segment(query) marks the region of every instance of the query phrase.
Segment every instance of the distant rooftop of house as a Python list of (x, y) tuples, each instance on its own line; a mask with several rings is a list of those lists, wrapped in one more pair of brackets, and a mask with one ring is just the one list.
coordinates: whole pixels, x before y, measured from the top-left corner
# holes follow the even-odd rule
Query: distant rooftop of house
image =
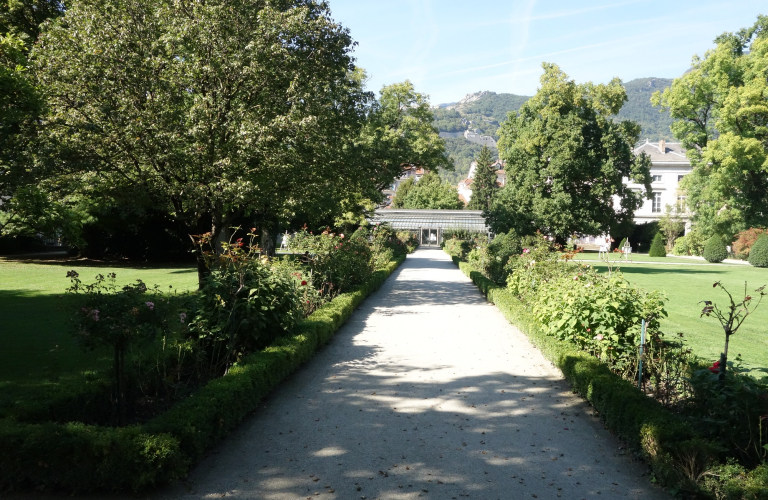
[(656, 142), (651, 142), (646, 138), (646, 142), (634, 148), (634, 153), (639, 155), (641, 152), (645, 152), (650, 158), (653, 163), (666, 162), (679, 162), (688, 163), (689, 161), (685, 154), (685, 150), (679, 142), (667, 142), (663, 140)]

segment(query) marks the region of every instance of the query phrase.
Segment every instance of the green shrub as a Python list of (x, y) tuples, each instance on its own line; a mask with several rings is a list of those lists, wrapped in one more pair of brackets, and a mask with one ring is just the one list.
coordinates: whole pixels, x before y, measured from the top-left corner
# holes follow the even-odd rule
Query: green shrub
[(313, 284), (325, 298), (329, 299), (340, 293), (346, 292), (367, 279), (374, 270), (372, 260), (372, 251), (367, 239), (358, 235), (352, 238), (347, 238), (342, 234), (338, 234), (326, 231), (318, 235), (303, 230), (296, 233), (290, 240), (289, 247), (293, 252), (304, 253), (303, 257), (311, 271)]
[(704, 247), (703, 256), (708, 262), (715, 263), (722, 262), (728, 255), (726, 246), (721, 237), (714, 235), (706, 243)]
[(475, 246), (474, 242), (469, 240), (463, 240), (454, 238), (443, 241), (443, 248), (449, 255), (458, 257), (461, 260), (465, 260), (470, 252)]
[(690, 253), (692, 255), (702, 256), (703, 254), (705, 244), (708, 239), (707, 235), (700, 230), (696, 225), (692, 229), (686, 236), (687, 241)]
[(649, 252), (649, 257), (666, 257), (666, 250), (664, 244), (662, 235), (660, 233), (656, 233), (651, 244)]
[(493, 281), (500, 284), (504, 284), (508, 277), (510, 270), (510, 262), (513, 262), (522, 252), (522, 247), (519, 238), (513, 229), (509, 233), (497, 235), (488, 245), (483, 242), (479, 242), (476, 248), (470, 251), (466, 259), (477, 269), (481, 271), (484, 275)]
[(763, 235), (754, 243), (751, 249), (749, 257), (749, 263), (756, 267), (768, 267), (768, 235)]
[(676, 239), (672, 250), (672, 254), (678, 256), (686, 256), (691, 254), (687, 238), (686, 236), (681, 236)]

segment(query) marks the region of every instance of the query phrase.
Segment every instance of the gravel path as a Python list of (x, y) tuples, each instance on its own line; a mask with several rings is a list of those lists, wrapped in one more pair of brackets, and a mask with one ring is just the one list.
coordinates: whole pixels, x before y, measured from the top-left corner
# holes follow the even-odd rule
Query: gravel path
[(556, 369), (489, 303), (441, 250), (420, 250), (411, 255), (378, 292), (368, 299), (323, 351), (265, 401), (262, 408), (214, 451), (192, 472), (188, 482), (151, 494), (152, 498), (182, 499), (241, 498), (273, 500), (328, 499), (492, 499), (622, 497), (652, 499), (670, 497), (650, 483), (646, 468), (624, 453), (619, 442), (606, 431), (584, 402), (572, 394)]
[[(217, 447), (191, 473), (188, 480), (157, 491), (134, 495), (79, 495), (79, 500), (175, 499), (338, 500), (475, 499), (482, 500), (624, 498), (651, 500), (672, 498), (650, 483), (647, 468), (624, 452), (619, 441), (606, 431), (586, 403), (572, 393), (559, 372), (490, 304), (441, 250), (421, 249), (411, 255), (377, 292), (366, 300), (325, 349), (268, 397), (258, 411)], [(9, 496), (19, 500), (61, 500), (61, 495), (28, 493)]]

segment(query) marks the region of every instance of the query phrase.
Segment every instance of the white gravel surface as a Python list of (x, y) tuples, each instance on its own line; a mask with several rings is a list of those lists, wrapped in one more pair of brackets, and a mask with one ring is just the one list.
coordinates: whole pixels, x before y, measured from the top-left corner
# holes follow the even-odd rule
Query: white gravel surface
[(672, 498), (650, 482), (647, 467), (635, 460), (592, 414), (591, 408), (572, 393), (559, 372), (480, 293), (441, 250), (420, 249), (410, 256), (377, 293), (368, 298), (326, 348), (290, 379), (279, 386), (258, 410), (193, 470), (187, 481), (158, 491), (136, 495), (140, 498), (185, 499), (233, 498), (275, 500), (331, 499), (493, 499)]

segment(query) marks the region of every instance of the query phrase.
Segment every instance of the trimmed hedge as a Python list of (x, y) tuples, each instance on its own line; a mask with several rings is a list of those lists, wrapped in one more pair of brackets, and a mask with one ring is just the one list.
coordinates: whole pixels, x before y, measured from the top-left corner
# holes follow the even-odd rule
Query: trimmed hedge
[(656, 233), (651, 244), (649, 252), (649, 257), (666, 257), (666, 253), (667, 254), (662, 235), (660, 233)]
[(755, 267), (768, 267), (768, 235), (764, 235), (759, 237), (752, 247), (749, 256), (749, 263)]
[(722, 239), (718, 236), (714, 235), (707, 241), (704, 247), (703, 256), (709, 263), (721, 263), (728, 255), (726, 246)]
[[(632, 447), (642, 451), (659, 483), (676, 491), (686, 491), (696, 497), (710, 498), (713, 492), (704, 490), (690, 478), (686, 468), (690, 469), (692, 457), (705, 467), (713, 457), (711, 444), (699, 438), (690, 423), (679, 416), (668, 411), (656, 401), (640, 392), (634, 385), (614, 374), (603, 363), (571, 344), (546, 335), (537, 328), (524, 304), (505, 288), (497, 285), (467, 263), (452, 255), (453, 261), (498, 308), (507, 319), (521, 330), (549, 361), (559, 368), (574, 390), (588, 401), (602, 417), (607, 428), (614, 432)], [(768, 499), (768, 475), (762, 466), (723, 486), (729, 488), (730, 498)]]
[(362, 301), (381, 286), (388, 276), (405, 260), (405, 255), (392, 260), (386, 269), (377, 271), (363, 284), (354, 291), (340, 295), (302, 321), (292, 335), (279, 338), (268, 348), (249, 355), (225, 376), (214, 380), (161, 415), (143, 425), (115, 428), (74, 424), (21, 424), (8, 419), (0, 421), (0, 491), (32, 487), (61, 489), (69, 492), (139, 490), (183, 478), (191, 465), (198, 461), (205, 450), (232, 431), (275, 387), (314, 355), (347, 320)]

